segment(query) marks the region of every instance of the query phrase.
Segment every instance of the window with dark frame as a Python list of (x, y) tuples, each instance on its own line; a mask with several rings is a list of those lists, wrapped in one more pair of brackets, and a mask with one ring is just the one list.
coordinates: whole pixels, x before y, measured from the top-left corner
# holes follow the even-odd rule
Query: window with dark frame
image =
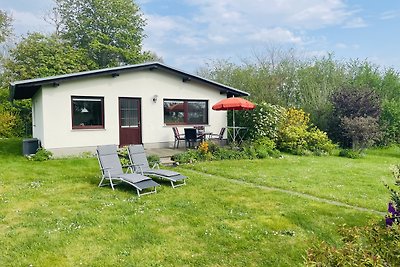
[(104, 129), (104, 97), (88, 97), (74, 96), (71, 97), (72, 111), (72, 129)]
[(164, 105), (164, 123), (167, 125), (174, 125), (197, 124), (208, 124), (208, 101), (204, 100), (183, 100), (169, 99), (165, 99), (163, 103)]

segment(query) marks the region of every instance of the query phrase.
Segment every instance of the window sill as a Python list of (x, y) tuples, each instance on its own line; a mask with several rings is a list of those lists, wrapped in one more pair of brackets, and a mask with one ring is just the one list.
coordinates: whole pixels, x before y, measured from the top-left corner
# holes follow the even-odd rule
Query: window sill
[(107, 129), (103, 128), (74, 128), (70, 130), (73, 132), (78, 131), (104, 131)]

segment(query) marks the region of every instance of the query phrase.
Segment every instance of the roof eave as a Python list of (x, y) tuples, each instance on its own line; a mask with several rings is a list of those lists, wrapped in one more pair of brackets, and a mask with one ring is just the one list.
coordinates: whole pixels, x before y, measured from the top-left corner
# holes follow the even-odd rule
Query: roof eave
[[(135, 70), (140, 70), (147, 69), (152, 70), (163, 69), (164, 71), (171, 72), (176, 75), (177, 74), (182, 75), (182, 82), (193, 80), (208, 84), (221, 92), (238, 96), (249, 96), (249, 93), (237, 89), (206, 79), (202, 77), (191, 74), (185, 72), (168, 66), (158, 62), (151, 63), (147, 63), (128, 66), (124, 66), (106, 69), (90, 71), (56, 76), (51, 77), (34, 79), (18, 81), (10, 84), (10, 98), (11, 100), (27, 99), (32, 98), (39, 88), (44, 85), (49, 85), (58, 86), (62, 81), (78, 79), (84, 77), (103, 76), (110, 75), (116, 78), (120, 73), (129, 72)], [(16, 92), (18, 88), (23, 88), (30, 89), (31, 93), (20, 94), (21, 96)]]

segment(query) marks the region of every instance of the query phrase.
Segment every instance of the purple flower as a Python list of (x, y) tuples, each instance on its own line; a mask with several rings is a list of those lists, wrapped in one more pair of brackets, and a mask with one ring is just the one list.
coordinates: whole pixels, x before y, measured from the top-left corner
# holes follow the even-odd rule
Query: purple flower
[(386, 217), (385, 215), (385, 220), (386, 226), (392, 226), (394, 222), (399, 222), (400, 212), (400, 211), (397, 211), (392, 202), (389, 202), (388, 205), (388, 213), (389, 213)]

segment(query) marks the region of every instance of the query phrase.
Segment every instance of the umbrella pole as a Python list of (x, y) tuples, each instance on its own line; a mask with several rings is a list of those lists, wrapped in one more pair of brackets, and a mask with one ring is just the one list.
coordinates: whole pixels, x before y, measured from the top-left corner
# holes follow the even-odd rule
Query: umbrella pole
[(235, 119), (235, 111), (234, 109), (232, 110), (233, 116), (233, 141), (235, 144), (236, 134)]

